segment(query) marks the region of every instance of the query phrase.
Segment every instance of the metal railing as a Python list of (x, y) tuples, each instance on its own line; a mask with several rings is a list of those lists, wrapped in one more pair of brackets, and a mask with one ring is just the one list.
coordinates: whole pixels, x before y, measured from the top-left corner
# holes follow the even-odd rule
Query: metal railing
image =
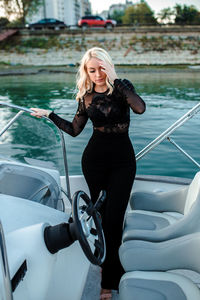
[(2, 276), (3, 281), (2, 284), (2, 288), (0, 292), (3, 300), (13, 300), (11, 283), (9, 270), (8, 263), (6, 247), (3, 229), (1, 222), (0, 220), (0, 265)]
[[(200, 168), (200, 164), (199, 164), (185, 151), (179, 146), (171, 139), (170, 140), (170, 135), (178, 128), (184, 124), (184, 123), (190, 119), (196, 114), (199, 112), (200, 108), (200, 102), (196, 105), (190, 110), (175, 122), (163, 132), (156, 138), (140, 151), (136, 156), (136, 162), (156, 147), (164, 140), (166, 139), (172, 144), (180, 151), (198, 167)], [(62, 131), (49, 119), (46, 117), (42, 118), (46, 119), (56, 126), (60, 135), (61, 139), (62, 148), (64, 163), (67, 191), (67, 198), (68, 196), (70, 202), (72, 202), (71, 197), (69, 179), (68, 168), (67, 159), (66, 148), (64, 139)], [(0, 101), (0, 105), (10, 107), (19, 110), (19, 111), (15, 116), (0, 132), (0, 136), (8, 129), (23, 112), (26, 112), (30, 114), (32, 112), (30, 109)]]
[(137, 161), (147, 154), (148, 153), (162, 142), (163, 140), (168, 139), (168, 141), (172, 143), (175, 147), (190, 159), (193, 163), (200, 168), (200, 165), (185, 151), (179, 146), (171, 139), (169, 138), (172, 133), (178, 128), (184, 124), (184, 123), (190, 119), (196, 114), (199, 112), (200, 108), (200, 103), (199, 103), (196, 105), (190, 110), (180, 118), (162, 133), (145, 147), (136, 155), (136, 159)]
[(188, 153), (184, 150), (173, 140), (169, 137), (167, 137), (167, 140), (173, 145), (181, 152), (191, 161), (199, 168), (200, 168), (200, 164), (195, 161)]
[[(57, 129), (59, 133), (61, 139), (61, 143), (63, 156), (64, 166), (66, 182), (66, 187), (67, 189), (66, 194), (70, 202), (72, 203), (70, 188), (69, 179), (68, 167), (67, 160), (67, 156), (66, 147), (63, 134), (61, 130), (55, 125), (53, 121), (46, 117), (41, 117), (43, 118), (46, 120), (47, 120), (53, 124)], [(29, 113), (29, 114), (33, 112), (32, 110), (27, 108), (4, 102), (0, 101), (0, 106), (4, 106), (8, 107), (13, 108), (19, 111), (0, 132), (0, 136), (17, 120), (21, 115), (24, 112)]]

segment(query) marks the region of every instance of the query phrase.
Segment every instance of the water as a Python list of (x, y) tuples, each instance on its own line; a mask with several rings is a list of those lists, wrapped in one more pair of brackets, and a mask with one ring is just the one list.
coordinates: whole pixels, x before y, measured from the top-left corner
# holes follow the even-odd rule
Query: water
[[(131, 114), (130, 135), (136, 154), (153, 139), (200, 101), (200, 77), (198, 72), (188, 72), (184, 70), (183, 72), (158, 72), (157, 71), (147, 72), (136, 72), (124, 74), (120, 72), (119, 77), (131, 80), (134, 84), (137, 91), (145, 101), (147, 106), (146, 112), (142, 115)], [(72, 120), (78, 103), (74, 100), (75, 74), (41, 74), (39, 75), (1, 77), (0, 94), (0, 100), (26, 107), (39, 107), (53, 110), (66, 119)], [(4, 157), (10, 157), (20, 161), (24, 161), (23, 157), (29, 157), (47, 161), (53, 161), (63, 174), (63, 163), (61, 150), (59, 141), (59, 137), (53, 125), (48, 126), (46, 121), (36, 119), (25, 114), (0, 138), (0, 155)], [(172, 145), (168, 141), (164, 141), (154, 150), (138, 161), (137, 170), (137, 174), (144, 174), (165, 175), (192, 178), (199, 169), (194, 165)], [(200, 140), (199, 121), (199, 114), (190, 120), (180, 128), (172, 135), (173, 139), (200, 163), (199, 138)], [(81, 168), (80, 163), (83, 150), (92, 132), (91, 122), (88, 122), (84, 130), (78, 137), (74, 138), (65, 134), (66, 146), (67, 146), (69, 170), (70, 174), (81, 174)], [(9, 110), (5, 108), (0, 108), (0, 129), (7, 123), (11, 116), (14, 116), (15, 110)]]

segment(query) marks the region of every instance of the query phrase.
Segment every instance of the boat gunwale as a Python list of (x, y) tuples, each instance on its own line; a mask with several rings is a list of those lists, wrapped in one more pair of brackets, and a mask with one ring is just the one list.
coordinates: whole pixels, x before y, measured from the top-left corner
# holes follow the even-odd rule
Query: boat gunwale
[(188, 185), (191, 183), (192, 179), (188, 178), (180, 177), (169, 176), (157, 175), (136, 175), (135, 180), (142, 181), (157, 182), (173, 184)]

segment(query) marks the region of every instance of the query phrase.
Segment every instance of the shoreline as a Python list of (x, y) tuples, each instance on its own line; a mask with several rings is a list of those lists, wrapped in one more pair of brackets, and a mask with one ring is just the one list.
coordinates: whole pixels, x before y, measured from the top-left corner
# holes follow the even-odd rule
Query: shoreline
[(0, 49), (0, 75), (12, 73), (21, 75), (24, 74), (35, 74), (39, 72), (58, 72), (73, 73), (77, 71), (80, 61), (83, 55), (88, 48), (97, 47), (105, 48), (111, 56), (114, 64), (118, 69), (127, 72), (136, 70), (142, 72), (152, 70), (163, 71), (182, 69), (195, 72), (200, 68), (200, 36), (199, 38), (200, 25), (197, 32), (192, 27), (188, 27), (186, 33), (183, 26), (176, 32), (170, 31), (171, 28), (166, 29), (156, 27), (156, 32), (152, 32), (149, 27), (138, 31), (123, 29), (126, 30), (122, 32), (94, 30), (96, 31), (74, 31), (58, 33), (53, 32), (38, 32), (22, 31)]
[[(54, 66), (50, 65), (42, 66), (44, 65), (39, 66), (31, 65), (4, 65), (0, 64), (0, 76), (16, 76), (46, 74), (56, 74), (63, 73), (72, 74), (76, 74), (79, 67), (71, 64), (67, 65), (60, 65)], [(126, 65), (128, 64), (120, 65), (116, 64), (115, 66), (117, 73), (177, 73), (181, 72), (196, 73), (200, 73), (200, 65), (179, 64), (167, 65)]]

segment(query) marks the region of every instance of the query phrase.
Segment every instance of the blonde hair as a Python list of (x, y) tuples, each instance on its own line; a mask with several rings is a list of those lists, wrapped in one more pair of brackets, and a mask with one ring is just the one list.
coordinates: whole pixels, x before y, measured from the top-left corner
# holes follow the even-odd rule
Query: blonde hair
[[(78, 100), (82, 98), (87, 92), (92, 92), (94, 84), (93, 83), (90, 79), (87, 72), (87, 68), (86, 65), (91, 58), (97, 58), (111, 65), (113, 64), (110, 55), (103, 49), (98, 47), (94, 47), (90, 49), (84, 54), (84, 55), (81, 60), (80, 66), (78, 71), (77, 76), (76, 82), (78, 91), (76, 96), (76, 100)], [(106, 79), (106, 84), (109, 90), (108, 94), (111, 94), (113, 90), (113, 86), (112, 85), (109, 81), (108, 76)]]

